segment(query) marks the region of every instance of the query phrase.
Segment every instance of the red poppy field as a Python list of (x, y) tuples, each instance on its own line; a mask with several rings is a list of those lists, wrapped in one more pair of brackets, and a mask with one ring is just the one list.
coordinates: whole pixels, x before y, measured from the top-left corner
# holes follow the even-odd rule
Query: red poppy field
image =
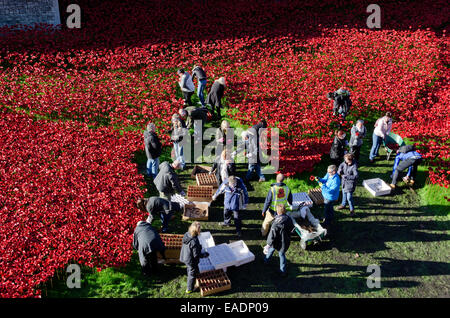
[[(200, 63), (208, 72), (208, 89), (213, 79), (223, 76), (227, 79), (226, 116), (247, 127), (265, 117), (269, 127), (280, 128), (280, 170), (288, 176), (311, 171), (328, 154), (336, 121), (326, 94), (342, 86), (351, 91), (353, 103), (351, 114), (344, 125), (348, 130), (358, 118), (373, 120), (385, 111), (392, 111), (394, 120), (393, 131), (414, 143), (423, 155), (429, 171), (429, 182), (447, 189), (450, 183), (450, 151), (449, 38), (444, 26), (450, 14), (444, 0), (398, 5), (381, 2), (383, 27), (376, 31), (366, 27), (366, 4), (350, 0), (350, 5), (340, 6), (331, 1), (315, 1), (303, 6), (294, 1), (234, 1), (232, 10), (224, 7), (230, 4), (194, 2), (181, 11), (182, 1), (113, 1), (101, 4), (86, 0), (79, 0), (84, 15), (82, 29), (50, 31), (43, 26), (25, 31), (4, 27), (0, 30), (0, 126), (0, 297), (39, 297), (41, 292), (37, 287), (46, 282), (60, 269), (72, 261), (92, 267), (102, 268), (127, 265), (133, 253), (131, 245), (134, 226), (144, 215), (137, 215), (132, 203), (144, 193), (145, 182), (133, 161), (135, 153), (143, 150), (142, 131), (149, 120), (156, 124), (160, 135), (168, 146), (170, 118), (183, 104), (177, 81), (176, 69)], [(61, 8), (74, 1), (60, 1)]]

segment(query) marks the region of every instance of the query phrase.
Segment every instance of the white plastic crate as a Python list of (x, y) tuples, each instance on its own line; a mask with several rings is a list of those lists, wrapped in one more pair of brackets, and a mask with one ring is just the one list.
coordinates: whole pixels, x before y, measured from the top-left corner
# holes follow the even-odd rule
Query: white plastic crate
[(226, 269), (227, 267), (235, 265), (237, 261), (237, 258), (232, 249), (225, 243), (211, 247), (205, 249), (209, 254), (209, 259), (211, 263), (215, 269)]
[(236, 257), (236, 261), (235, 266), (239, 266), (253, 261), (255, 260), (255, 255), (249, 250), (247, 246), (243, 240), (241, 240), (228, 244), (228, 245), (232, 250)]
[(171, 196), (171, 200), (172, 202), (176, 202), (180, 204), (182, 208), (183, 208), (185, 204), (189, 204), (190, 202), (184, 197), (179, 194), (175, 194)]
[(364, 180), (363, 182), (363, 186), (374, 196), (380, 196), (390, 194), (391, 190), (390, 186), (381, 179), (377, 178), (373, 179)]
[(199, 240), (201, 245), (202, 245), (202, 248), (206, 250), (207, 248), (215, 246), (215, 243), (213, 238), (210, 232), (201, 232), (199, 236), (198, 237)]
[(306, 192), (301, 192), (299, 193), (293, 193), (292, 196), (292, 205), (294, 210), (301, 206), (306, 206), (311, 207), (313, 206), (313, 202)]
[(209, 259), (210, 258), (200, 258), (199, 267), (199, 272), (201, 273), (209, 271), (215, 270), (214, 266), (211, 263)]

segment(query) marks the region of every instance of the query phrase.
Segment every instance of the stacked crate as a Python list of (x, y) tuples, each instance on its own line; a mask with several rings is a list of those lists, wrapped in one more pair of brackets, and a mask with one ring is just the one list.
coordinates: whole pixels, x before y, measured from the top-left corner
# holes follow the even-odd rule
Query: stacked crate
[(199, 173), (194, 177), (196, 177), (197, 185), (200, 186), (213, 186), (213, 188), (218, 188), (218, 182), (217, 178), (215, 174), (203, 173)]
[(308, 191), (308, 195), (316, 205), (319, 205), (324, 204), (324, 199), (323, 197), (321, 188), (315, 188), (317, 189), (312, 189)]
[(223, 291), (231, 289), (231, 282), (228, 277), (226, 273), (221, 269), (219, 270), (209, 271), (198, 275), (197, 280), (200, 290), (202, 297), (213, 294)]
[[(165, 253), (166, 259), (166, 263), (180, 263), (179, 259), (181, 250), (182, 244), (183, 235), (179, 234), (160, 234), (160, 236), (166, 248)], [(158, 251), (158, 258), (162, 259), (162, 256)]]
[(210, 202), (212, 201), (212, 197), (214, 193), (213, 186), (197, 186), (189, 185), (188, 188), (187, 199), (192, 202), (196, 201), (199, 202)]

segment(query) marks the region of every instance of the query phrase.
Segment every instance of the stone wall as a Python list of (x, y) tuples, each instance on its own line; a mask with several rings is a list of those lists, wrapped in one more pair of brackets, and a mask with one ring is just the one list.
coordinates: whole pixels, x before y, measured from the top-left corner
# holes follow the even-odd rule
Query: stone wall
[(60, 18), (58, 0), (0, 0), (0, 26), (21, 24), (33, 26), (36, 23), (44, 23), (56, 25), (60, 23)]

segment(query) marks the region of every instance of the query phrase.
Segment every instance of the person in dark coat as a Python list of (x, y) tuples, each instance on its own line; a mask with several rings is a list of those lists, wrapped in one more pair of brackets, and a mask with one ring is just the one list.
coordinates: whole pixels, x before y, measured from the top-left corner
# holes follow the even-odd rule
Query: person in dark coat
[(133, 237), (133, 248), (138, 251), (139, 259), (141, 266), (143, 274), (147, 276), (158, 271), (157, 263), (157, 252), (159, 252), (165, 260), (165, 246), (160, 237), (157, 231), (147, 222), (143, 221), (139, 221), (135, 229)]
[(346, 139), (345, 140), (346, 135), (342, 130), (338, 130), (340, 131), (337, 131), (333, 142), (330, 151), (330, 158), (333, 164), (337, 166), (338, 166), (343, 162), (343, 158), (346, 152), (346, 147), (348, 143)]
[(200, 102), (201, 106), (207, 106), (205, 105), (204, 92), (205, 87), (206, 89), (207, 79), (206, 72), (199, 66), (194, 65), (194, 67), (192, 71), (192, 80), (194, 80), (196, 76), (198, 79), (197, 95), (198, 95)]
[(214, 82), (208, 94), (206, 102), (207, 104), (211, 105), (211, 109), (213, 114), (214, 114), (216, 108), (217, 117), (220, 121), (221, 119), (221, 112), (222, 102), (221, 100), (224, 94), (225, 84), (225, 79), (226, 78), (222, 77), (220, 78)]
[(341, 177), (342, 191), (342, 196), (343, 196), (341, 205), (336, 208), (338, 210), (344, 209), (348, 200), (350, 212), (350, 216), (354, 216), (354, 211), (353, 192), (355, 191), (358, 177), (357, 163), (354, 161), (354, 157), (351, 153), (344, 155), (344, 162), (339, 166), (337, 174)]
[(153, 123), (149, 123), (146, 130), (145, 130), (143, 135), (144, 137), (145, 150), (147, 158), (147, 172), (150, 177), (155, 178), (158, 173), (159, 160), (162, 150), (162, 145), (159, 138), (156, 133), (156, 127)]
[(181, 119), (185, 120), (187, 130), (193, 127), (194, 127), (194, 131), (197, 131), (195, 121), (200, 119), (201, 123), (201, 129), (203, 132), (204, 125), (208, 120), (208, 114), (209, 110), (205, 107), (199, 107), (192, 106), (181, 109), (179, 112)]
[(186, 264), (187, 268), (187, 286), (186, 293), (193, 293), (195, 286), (195, 280), (199, 273), (199, 268), (198, 266), (201, 258), (209, 257), (209, 253), (202, 253), (202, 247), (198, 238), (201, 231), (201, 227), (200, 222), (196, 221), (191, 224), (188, 230), (184, 235), (182, 242), (182, 246), (180, 254), (180, 262)]
[(176, 213), (181, 211), (181, 206), (176, 202), (172, 202), (165, 199), (158, 197), (154, 196), (147, 199), (138, 199), (136, 204), (137, 208), (144, 212), (148, 212), (147, 222), (151, 224), (155, 216), (160, 216), (162, 223), (161, 233), (168, 233), (168, 224), (172, 216)]
[(407, 145), (399, 148), (394, 162), (392, 178), (390, 185), (391, 189), (395, 189), (398, 177), (400, 172), (408, 168), (408, 172), (407, 176), (403, 179), (405, 183), (414, 184), (414, 180), (416, 175), (418, 166), (422, 161), (422, 155), (418, 152), (415, 149), (412, 145)]
[(275, 250), (277, 250), (279, 255), (280, 261), (280, 273), (284, 276), (287, 274), (286, 269), (286, 257), (285, 255), (290, 245), (290, 237), (294, 227), (292, 220), (286, 213), (285, 205), (281, 204), (277, 206), (277, 215), (274, 220), (271, 227), (267, 240), (267, 246), (269, 246), (268, 253), (264, 259), (264, 263), (267, 264), (272, 256)]
[(267, 123), (264, 119), (249, 129), (249, 141), (250, 147), (253, 151), (249, 160), (248, 170), (246, 176), (246, 180), (249, 182), (254, 172), (259, 178), (259, 182), (265, 182), (265, 177), (261, 171), (261, 163), (259, 154), (260, 144), (260, 139), (261, 129), (267, 129)]
[(185, 196), (185, 192), (181, 186), (177, 175), (174, 170), (181, 168), (181, 161), (176, 160), (171, 164), (165, 162), (161, 163), (159, 167), (160, 170), (154, 181), (156, 188), (159, 192), (161, 197), (166, 199), (170, 201), (172, 194), (178, 193), (183, 196)]

